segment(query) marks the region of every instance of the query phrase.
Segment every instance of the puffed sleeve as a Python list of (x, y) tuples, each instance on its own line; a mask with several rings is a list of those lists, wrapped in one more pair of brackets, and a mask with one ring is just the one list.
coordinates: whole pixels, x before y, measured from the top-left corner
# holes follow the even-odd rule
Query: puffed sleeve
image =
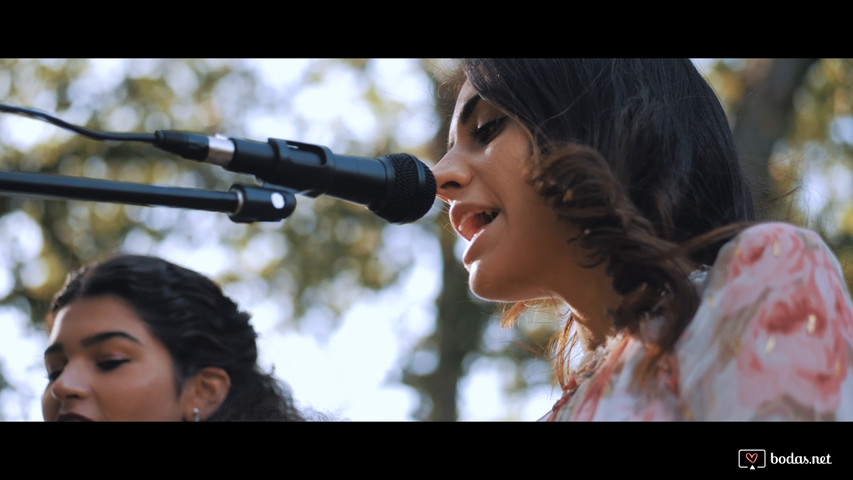
[(705, 282), (699, 309), (676, 347), (679, 370), (679, 390), (689, 418), (700, 420), (853, 420), (853, 373), (850, 367), (853, 354), (853, 304), (838, 261), (819, 235), (812, 231), (783, 223), (766, 223), (747, 228), (723, 247)]

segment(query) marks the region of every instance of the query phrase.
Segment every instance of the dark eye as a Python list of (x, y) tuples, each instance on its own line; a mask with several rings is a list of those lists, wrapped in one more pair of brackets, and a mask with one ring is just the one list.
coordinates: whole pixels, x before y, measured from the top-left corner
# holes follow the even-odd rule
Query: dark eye
[(472, 137), (477, 141), (483, 144), (489, 143), (497, 134), (500, 128), (508, 117), (502, 117), (486, 123), (480, 127), (476, 127), (472, 132)]
[(97, 365), (98, 368), (103, 371), (108, 371), (112, 370), (116, 368), (120, 365), (129, 361), (128, 359), (115, 359), (111, 360), (106, 360), (98, 362)]
[(53, 382), (55, 380), (61, 375), (62, 371), (62, 368), (51, 372), (47, 372), (47, 378), (49, 382)]

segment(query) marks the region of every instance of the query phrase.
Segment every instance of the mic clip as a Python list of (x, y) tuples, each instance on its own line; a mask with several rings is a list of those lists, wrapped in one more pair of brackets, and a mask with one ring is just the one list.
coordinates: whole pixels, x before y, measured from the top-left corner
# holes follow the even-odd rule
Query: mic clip
[(230, 191), (236, 193), (238, 203), (236, 211), (228, 217), (235, 223), (252, 223), (262, 221), (279, 221), (289, 216), (294, 210), (296, 206), (296, 198), (293, 192), (283, 188), (260, 187), (238, 184), (233, 184)]
[(140, 184), (90, 178), (55, 175), (40, 173), (0, 171), (0, 194), (13, 193), (25, 196), (119, 203), (146, 206), (161, 206), (228, 213), (230, 219), (236, 223), (248, 223), (260, 221), (279, 221), (289, 216), (296, 207), (295, 193), (287, 188), (233, 184), (229, 192), (198, 189)]

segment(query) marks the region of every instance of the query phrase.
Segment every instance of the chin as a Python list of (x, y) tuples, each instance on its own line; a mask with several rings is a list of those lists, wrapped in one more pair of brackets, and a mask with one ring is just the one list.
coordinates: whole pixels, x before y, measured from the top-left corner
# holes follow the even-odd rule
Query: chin
[(469, 288), (472, 294), (482, 300), (486, 301), (502, 303), (512, 303), (533, 300), (540, 297), (529, 293), (526, 288), (519, 288), (520, 282), (507, 280), (495, 275), (485, 275), (477, 269), (476, 262), (469, 270)]

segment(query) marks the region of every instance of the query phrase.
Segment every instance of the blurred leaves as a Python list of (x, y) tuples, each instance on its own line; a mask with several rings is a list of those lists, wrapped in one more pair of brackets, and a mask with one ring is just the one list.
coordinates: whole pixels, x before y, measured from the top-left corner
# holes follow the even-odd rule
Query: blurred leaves
[[(160, 255), (208, 274), (249, 303), (272, 300), (280, 311), (282, 328), (309, 331), (321, 339), (333, 333), (352, 304), (405, 278), (427, 241), (438, 244), (435, 270), (441, 281), (434, 330), (414, 341), (397, 377), (388, 381), (409, 385), (421, 393), (422, 405), (413, 415), (417, 419), (452, 420), (460, 417), (458, 404), (466, 375), (489, 367), (502, 373), (506, 392), (526, 392), (550, 382), (545, 346), (560, 317), (533, 312), (510, 331), (497, 327), (495, 306), (478, 301), (469, 294), (466, 275), (455, 252), (459, 240), (438, 211), (410, 226), (390, 226), (362, 207), (333, 199), (298, 197), (295, 213), (280, 223), (236, 224), (220, 213), (0, 195), (0, 231), (6, 247), (0, 251), (0, 303), (41, 323), (50, 298), (60, 287), (67, 272), (91, 260), (119, 251)], [(284, 138), (328, 146), (332, 151), (372, 157), (405, 150), (430, 164), (441, 158), (452, 103), (454, 63), (445, 60), (273, 59), (261, 63), (238, 59), (0, 59), (0, 98), (3, 103), (41, 109), (71, 123), (98, 130), (136, 132), (172, 129), (257, 139)], [(766, 154), (756, 159), (766, 167), (774, 192), (794, 191), (778, 212), (823, 234), (841, 261), (849, 284), (853, 276), (853, 198), (850, 194), (853, 163), (853, 60), (817, 58), (794, 89), (784, 131), (772, 138)], [(233, 183), (256, 183), (256, 179), (170, 156), (145, 144), (95, 141), (37, 120), (0, 114), (0, 170), (48, 173), (190, 188), (228, 190)], [(773, 59), (708, 59), (706, 72), (736, 127), (745, 106), (767, 79)], [(405, 85), (411, 97), (390, 86)]]
[[(21, 299), (31, 306), (33, 322), (39, 322), (53, 293), (60, 287), (67, 272), (88, 261), (120, 250), (185, 258), (198, 248), (218, 257), (219, 267), (206, 265), (208, 272), (226, 285), (261, 278), (267, 282), (256, 294), (277, 299), (286, 313), (281, 322), (299, 322), (313, 306), (320, 304), (332, 327), (362, 290), (378, 290), (394, 282), (412, 262), (412, 252), (401, 252), (386, 262), (384, 223), (362, 207), (327, 198), (297, 198), (297, 212), (279, 224), (233, 224), (224, 215), (167, 208), (8, 197), (0, 198), (0, 213), (22, 212), (36, 225), (43, 247), (30, 258), (7, 258), (5, 266), (16, 280), (14, 286), (0, 293), (4, 303), (17, 304)], [(102, 131), (150, 133), (157, 129), (178, 129), (207, 133), (228, 132), (229, 136), (247, 135), (248, 114), (263, 111), (275, 115), (277, 96), (247, 61), (212, 59), (136, 59), (115, 61), (76, 59), (0, 59), (0, 85), (8, 85), (4, 103), (41, 109), (71, 123)], [(0, 148), (3, 169), (116, 180), (128, 182), (226, 191), (233, 183), (258, 183), (252, 178), (169, 156), (145, 144), (100, 142), (47, 125), (31, 147), (19, 149), (6, 143)], [(318, 61), (307, 65), (302, 80), (319, 84), (340, 69), (355, 70), (361, 82), (370, 83), (370, 60)], [(399, 103), (386, 106), (377, 90), (365, 89), (363, 101), (388, 118), (405, 114)], [(365, 156), (399, 147), (392, 140), (396, 132), (386, 131), (381, 145), (357, 147)], [(21, 274), (30, 262), (40, 262), (43, 272), (42, 282), (23, 283)], [(12, 138), (11, 123), (35, 121), (5, 114), (0, 127), (2, 138)], [(342, 148), (350, 148), (359, 143), (350, 135), (340, 135)], [(290, 91), (306, 87), (303, 82), (295, 81)]]
[[(734, 129), (752, 133), (739, 139), (741, 150), (750, 153), (743, 161), (757, 161), (767, 174), (767, 190), (770, 208), (768, 216), (803, 225), (820, 233), (839, 258), (848, 285), (853, 285), (853, 158), (853, 116), (850, 111), (853, 98), (853, 59), (826, 58), (822, 59), (741, 59), (716, 61), (709, 73), (709, 78), (721, 96), (734, 123)], [(752, 119), (744, 119), (743, 109), (750, 101), (765, 109), (770, 104), (790, 104), (790, 112), (780, 109)], [(767, 139), (768, 145), (763, 149), (749, 148), (746, 143), (767, 130), (772, 123), (782, 125), (782, 130)], [(808, 67), (800, 73), (787, 76), (785, 68), (803, 68), (796, 65)], [(757, 123), (747, 129), (737, 123), (746, 121)], [(795, 78), (796, 84), (784, 83)], [(788, 92), (785, 99), (780, 92)]]

